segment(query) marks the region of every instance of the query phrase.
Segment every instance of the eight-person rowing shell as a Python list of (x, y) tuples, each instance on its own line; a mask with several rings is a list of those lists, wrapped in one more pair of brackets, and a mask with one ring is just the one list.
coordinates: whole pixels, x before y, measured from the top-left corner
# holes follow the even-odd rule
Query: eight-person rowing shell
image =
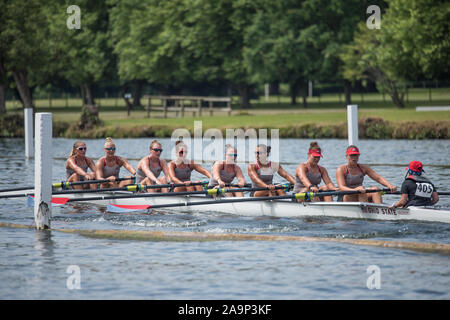
[(285, 171), (279, 163), (270, 161), (268, 159), (271, 151), (271, 147), (264, 144), (259, 144), (256, 148), (255, 154), (256, 156), (256, 162), (249, 165), (248, 170), (249, 177), (252, 181), (252, 188), (260, 187), (269, 189), (256, 191), (251, 195), (256, 197), (273, 196), (277, 196), (285, 195), (285, 191), (281, 189), (275, 189), (273, 182), (274, 173), (278, 173), (282, 177), (289, 181), (289, 183), (294, 184), (296, 180), (289, 173)]
[[(117, 181), (119, 178), (120, 169), (122, 166), (125, 168), (134, 176), (136, 175), (136, 171), (130, 163), (124, 157), (115, 156), (116, 146), (113, 140), (109, 137), (107, 137), (104, 146), (105, 156), (100, 158), (97, 162), (96, 167), (96, 180), (109, 180), (109, 182), (102, 183), (99, 188), (110, 188), (123, 187), (132, 183), (131, 179), (129, 180), (124, 180), (119, 183)], [(127, 178), (131, 178), (131, 176), (127, 176)]]
[[(245, 179), (241, 169), (236, 163), (237, 153), (237, 149), (227, 143), (225, 153), (225, 160), (216, 161), (212, 168), (212, 175), (209, 182), (208, 187), (211, 188), (218, 187), (223, 188), (226, 186), (231, 184), (235, 178), (237, 178), (239, 187), (243, 188), (245, 184)], [(244, 196), (242, 192), (235, 192), (231, 193), (226, 193), (226, 196), (242, 197)], [(237, 188), (235, 187), (229, 186), (228, 189)]]
[[(86, 157), (87, 148), (85, 143), (81, 141), (78, 141), (73, 144), (72, 150), (66, 162), (65, 169), (66, 167), (66, 176), (67, 182), (78, 182), (90, 180), (94, 180), (96, 177), (96, 168), (94, 162), (91, 158)], [(76, 189), (96, 189), (96, 185), (92, 184), (83, 184), (81, 185), (74, 185), (73, 188)], [(88, 173), (88, 169), (92, 170)]]
[[(174, 188), (173, 192), (192, 191), (202, 191), (204, 186), (199, 183), (192, 186), (191, 173), (194, 169), (210, 179), (208, 188), (234, 188), (230, 185), (236, 177), (239, 189), (245, 187), (245, 179), (241, 169), (236, 163), (237, 149), (230, 145), (226, 145), (225, 159), (214, 162), (211, 173), (201, 165), (187, 159), (187, 147), (183, 141), (177, 141), (175, 145), (177, 158), (168, 164), (161, 158), (162, 146), (157, 140), (153, 140), (150, 145), (150, 155), (143, 158), (139, 162), (137, 172), (126, 159), (115, 155), (116, 147), (114, 142), (111, 138), (107, 138), (104, 147), (105, 155), (99, 159), (96, 166), (91, 158), (86, 157), (86, 144), (81, 141), (75, 142), (70, 155), (66, 162), (66, 174), (67, 182), (78, 182), (98, 179), (110, 181), (101, 184), (100, 188), (121, 187), (131, 183), (129, 181), (117, 182), (121, 166), (125, 167), (131, 174), (136, 176), (136, 183), (146, 185), (165, 185), (158, 189), (149, 189), (149, 192), (169, 192), (167, 184), (184, 184), (184, 186)], [(295, 174), (295, 178), (283, 169), (279, 163), (268, 160), (272, 148), (263, 144), (259, 144), (256, 149), (256, 162), (249, 165), (248, 173), (253, 185), (248, 191), (253, 191), (250, 196), (260, 197), (285, 195), (284, 190), (275, 187), (272, 180), (276, 172), (294, 186), (293, 193), (301, 193), (310, 191), (316, 193), (331, 191), (357, 191), (359, 194), (343, 195), (343, 201), (382, 203), (381, 192), (367, 192), (367, 190), (379, 190), (376, 186), (367, 189), (363, 187), (364, 176), (367, 175), (375, 181), (395, 192), (397, 188), (367, 165), (358, 163), (360, 154), (359, 149), (355, 146), (349, 146), (346, 150), (347, 164), (340, 166), (336, 172), (338, 188), (332, 182), (326, 169), (318, 164), (322, 156), (322, 151), (317, 142), (311, 142), (307, 161), (298, 165)], [(423, 166), (419, 161), (412, 161), (409, 165), (407, 174), (401, 188), (402, 198), (391, 207), (427, 206), (436, 204), (439, 200), (438, 194), (435, 187), (426, 177), (422, 176)], [(96, 182), (73, 185), (76, 189), (95, 189), (97, 186)], [(243, 192), (229, 192), (226, 196), (244, 197)], [(324, 196), (324, 201), (332, 201), (332, 196)], [(254, 188), (265, 188), (265, 190), (250, 190)], [(165, 176), (159, 178), (163, 171)], [(319, 187), (322, 180), (325, 184)], [(320, 200), (318, 197), (312, 200)]]
[[(382, 197), (380, 192), (367, 193), (365, 188), (363, 186), (364, 176), (367, 175), (375, 181), (388, 188), (393, 192), (397, 191), (397, 187), (393, 185), (386, 179), (378, 174), (367, 165), (358, 163), (360, 153), (358, 148), (351, 144), (346, 150), (346, 155), (348, 163), (338, 167), (336, 174), (337, 183), (340, 191), (359, 191), (359, 194), (351, 195), (343, 195), (343, 201), (360, 202), (365, 202), (382, 203)], [(367, 189), (368, 190), (377, 190), (379, 187), (372, 187)]]
[[(296, 170), (295, 177), (295, 182), (293, 192), (296, 193), (310, 191), (316, 193), (320, 191), (336, 191), (337, 189), (331, 180), (325, 167), (318, 165), (321, 157), (323, 158), (322, 151), (317, 142), (311, 142), (308, 154), (308, 159), (306, 163), (299, 164)], [(333, 201), (332, 196), (324, 196), (322, 201)], [(315, 197), (312, 201), (320, 201), (321, 197)], [(319, 187), (322, 180), (325, 184), (323, 186)], [(302, 202), (302, 200), (298, 200), (298, 202)]]
[(175, 149), (177, 158), (169, 163), (169, 173), (170, 181), (175, 184), (182, 184), (186, 185), (174, 188), (173, 192), (192, 191), (202, 191), (202, 186), (197, 184), (195, 185), (191, 185), (192, 182), (198, 183), (201, 181), (191, 181), (191, 172), (195, 170), (208, 178), (212, 177), (211, 176), (210, 172), (203, 167), (201, 165), (187, 159), (187, 146), (183, 141), (179, 140), (175, 144)]
[[(153, 140), (150, 145), (150, 155), (143, 158), (139, 161), (136, 177), (136, 183), (148, 186), (153, 185), (163, 185), (169, 183), (169, 171), (168, 166), (165, 160), (161, 158), (161, 153), (163, 152), (162, 145), (157, 140)], [(148, 188), (147, 192), (151, 193), (160, 192), (168, 192), (168, 188)], [(160, 179), (161, 172), (165, 174)]]

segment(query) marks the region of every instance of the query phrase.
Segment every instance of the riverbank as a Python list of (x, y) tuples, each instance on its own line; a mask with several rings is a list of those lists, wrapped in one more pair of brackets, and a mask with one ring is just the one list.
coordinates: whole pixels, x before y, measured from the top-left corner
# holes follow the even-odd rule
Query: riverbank
[[(114, 120), (105, 121), (104, 125), (88, 130), (80, 130), (67, 121), (53, 120), (53, 136), (58, 137), (87, 139), (92, 138), (103, 138), (107, 136), (114, 138), (165, 137), (171, 137), (174, 130), (180, 128), (186, 128), (193, 136), (194, 132), (194, 121), (202, 121), (202, 132), (212, 128), (219, 129), (225, 137), (226, 129), (257, 129), (270, 129), (279, 129), (279, 138), (347, 138), (347, 121), (342, 121), (337, 117), (323, 117), (321, 122), (305, 119), (306, 115), (300, 117), (303, 121), (296, 121), (296, 114), (277, 115), (248, 115), (242, 114), (229, 117), (214, 117), (171, 119), (158, 119)], [(435, 117), (442, 120), (428, 120), (424, 113), (423, 121), (391, 121), (378, 117), (360, 117), (359, 122), (359, 138), (364, 139), (449, 139), (450, 120), (445, 119), (449, 116)], [(19, 114), (8, 114), (0, 117), (0, 138), (24, 137), (23, 116)]]

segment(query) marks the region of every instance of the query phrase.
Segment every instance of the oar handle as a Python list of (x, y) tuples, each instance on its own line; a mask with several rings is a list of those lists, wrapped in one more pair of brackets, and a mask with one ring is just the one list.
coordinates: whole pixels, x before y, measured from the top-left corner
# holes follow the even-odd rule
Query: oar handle
[[(361, 194), (362, 192), (358, 190), (351, 190), (347, 191), (324, 191), (315, 193), (311, 192), (305, 192), (311, 196), (311, 198), (319, 196), (322, 197), (326, 196), (343, 195)], [(387, 189), (367, 189), (366, 188), (365, 193), (374, 193), (381, 192), (382, 194), (391, 193), (390, 189), (385, 188)]]
[(70, 187), (71, 186), (89, 184), (95, 184), (111, 182), (118, 182), (122, 181), (135, 179), (134, 175), (133, 177), (128, 177), (118, 178), (112, 181), (107, 179), (97, 180), (88, 180), (84, 181), (70, 182), (64, 181), (57, 183), (53, 183), (52, 186), (54, 188), (59, 188), (66, 189)]

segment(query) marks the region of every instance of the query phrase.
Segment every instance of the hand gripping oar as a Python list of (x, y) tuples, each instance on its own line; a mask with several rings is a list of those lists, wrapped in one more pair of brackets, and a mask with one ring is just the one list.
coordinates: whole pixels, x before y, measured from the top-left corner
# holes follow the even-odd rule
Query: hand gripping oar
[[(151, 185), (147, 186), (145, 185), (136, 184), (123, 187), (112, 188), (96, 189), (75, 189), (59, 191), (53, 191), (51, 195), (72, 194), (79, 194), (90, 193), (105, 192), (122, 191), (139, 192), (143, 192), (149, 189), (166, 188), (170, 187), (170, 188), (186, 186), (185, 184), (171, 184)], [(29, 193), (14, 194), (4, 195), (0, 195), (0, 199), (3, 198), (11, 198), (24, 197), (35, 194), (33, 192), (27, 192)], [(212, 187), (208, 186), (208, 181), (204, 182), (193, 183), (190, 185), (202, 185), (205, 190)], [(239, 187), (239, 185), (230, 184), (226, 186), (233, 187)], [(250, 184), (245, 184), (244, 187), (250, 187)]]
[[(169, 192), (167, 193), (147, 193), (124, 195), (110, 195), (104, 196), (90, 197), (76, 198), (68, 199), (67, 202), (91, 201), (106, 200), (121, 199), (140, 198), (163, 197), (181, 196), (190, 195), (207, 195), (211, 196), (218, 195), (222, 195), (227, 193), (238, 192), (269, 190), (269, 188), (259, 187), (255, 188), (216, 188), (198, 191)], [(287, 185), (280, 185), (275, 187), (275, 189), (285, 189)]]

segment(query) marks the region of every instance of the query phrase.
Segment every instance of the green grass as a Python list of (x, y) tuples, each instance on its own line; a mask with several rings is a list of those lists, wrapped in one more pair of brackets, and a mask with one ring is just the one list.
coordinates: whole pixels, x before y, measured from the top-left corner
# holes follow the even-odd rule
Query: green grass
[[(204, 128), (270, 127), (279, 128), (308, 123), (325, 124), (341, 123), (347, 121), (346, 108), (343, 101), (344, 94), (327, 94), (320, 97), (308, 98), (308, 108), (302, 108), (301, 103), (301, 97), (298, 98), (298, 105), (290, 105), (290, 96), (271, 96), (268, 102), (263, 96), (256, 100), (251, 100), (252, 108), (247, 110), (240, 109), (238, 105), (239, 97), (233, 97), (233, 114), (230, 118), (226, 113), (216, 113), (211, 117), (207, 111), (200, 117), (194, 117), (187, 111), (184, 118), (175, 118), (175, 113), (169, 113), (169, 118), (163, 118), (162, 112), (151, 112), (151, 118), (147, 118), (147, 113), (143, 107), (137, 110), (133, 110), (128, 118), (124, 99), (112, 98), (96, 99), (99, 109), (100, 116), (107, 126), (133, 127), (143, 125), (150, 126), (155, 125), (176, 128), (193, 128), (194, 120), (201, 120)], [(430, 90), (417, 88), (408, 90), (408, 101), (405, 109), (399, 109), (395, 107), (389, 97), (378, 93), (352, 95), (352, 103), (359, 106), (359, 117), (378, 117), (391, 122), (426, 121), (450, 120), (450, 112), (446, 111), (436, 112), (415, 112), (415, 106), (450, 106), (450, 90), (446, 88), (431, 89), (431, 102), (429, 98)], [(37, 112), (52, 112), (55, 121), (65, 121), (73, 123), (79, 119), (81, 110), (81, 99), (39, 99), (34, 101)], [(7, 101), (7, 112), (22, 112), (21, 105), (16, 101)], [(141, 102), (144, 107), (146, 102), (143, 98)]]

